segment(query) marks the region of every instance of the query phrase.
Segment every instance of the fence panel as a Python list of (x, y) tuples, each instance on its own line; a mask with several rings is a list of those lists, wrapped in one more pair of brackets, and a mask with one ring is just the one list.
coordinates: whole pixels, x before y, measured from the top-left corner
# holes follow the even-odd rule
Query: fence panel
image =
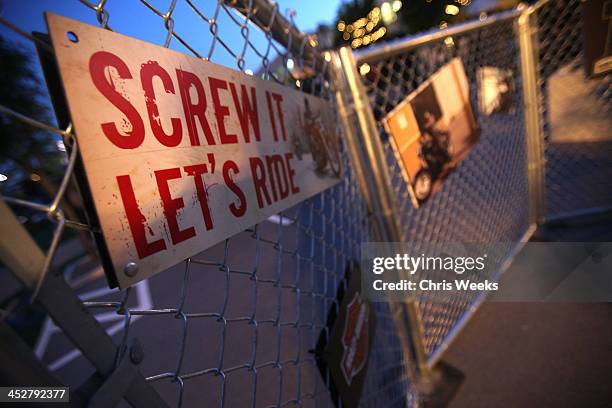
[[(81, 255), (64, 263), (59, 260), (68, 245), (78, 246), (78, 253), (86, 243), (74, 243), (72, 228), (92, 231), (87, 222), (70, 217), (63, 200), (75, 191), (71, 180), (76, 147), (68, 161), (64, 156), (63, 182), (48, 206), (22, 188), (27, 176), (3, 190), (3, 197), (21, 217), (32, 217), (35, 212), (48, 216), (52, 223), (53, 239), (45, 247), (47, 260), (38, 283), (43, 286), (45, 272), (64, 275), (86, 307), (123, 351), (131, 338), (139, 338), (146, 354), (140, 370), (170, 406), (241, 406), (330, 405), (328, 372), (320, 376), (313, 351), (330, 309), (337, 306), (335, 296), (338, 287), (346, 284), (344, 272), (348, 261), (360, 259), (360, 242), (371, 240), (366, 210), (344, 148), (343, 157), (346, 170), (342, 183), (154, 277), (124, 291), (108, 291), (93, 260)], [(333, 101), (327, 69), (312, 51), (317, 41), (299, 32), (293, 24), (291, 11), (286, 19), (276, 5), (265, 1), (211, 2), (173, 1), (162, 6), (158, 1), (57, 4), (44, 5), (51, 11), (220, 63)], [(387, 304), (376, 304), (376, 331), (363, 398), (364, 405), (404, 406), (411, 403), (410, 381), (403, 361), (401, 344)], [(63, 328), (47, 318), (35, 347), (36, 353), (61, 380), (74, 387), (95, 371), (81, 355), (82, 344), (72, 345), (62, 334)], [(3, 99), (0, 110), (7, 122), (24, 131), (10, 136), (44, 140), (75, 147), (71, 126), (60, 127), (50, 119), (50, 100), (43, 88), (31, 102), (47, 112), (38, 116)], [(28, 33), (33, 28), (22, 24), (42, 18), (42, 9), (32, 8), (28, 17), (2, 18), (2, 36), (31, 50), (37, 40)], [(33, 74), (42, 83), (41, 68), (30, 57)], [(10, 163), (17, 175), (19, 163)]]
[[(13, 177), (3, 185), (2, 195), (47, 253), (33, 295), (41, 288), (47, 272), (63, 276), (86, 307), (123, 351), (132, 337), (143, 341), (146, 356), (140, 370), (170, 406), (220, 405), (239, 406), (330, 405), (329, 373), (319, 374), (313, 349), (325, 327), (328, 310), (338, 307), (335, 290), (347, 284), (344, 273), (348, 261), (360, 259), (360, 243), (372, 240), (370, 217), (345, 145), (341, 151), (346, 170), (342, 183), (181, 263), (123, 292), (107, 290), (95, 255), (83, 255), (94, 247), (90, 238), (74, 233), (81, 230), (96, 233), (72, 205), (79, 194), (71, 178), (77, 150), (71, 126), (52, 120), (50, 96), (42, 85), (42, 69), (35, 61), (34, 45), (48, 50), (41, 37), (29, 35), (32, 30), (44, 31), (41, 5), (31, 8), (27, 17), (7, 12), (0, 17), (3, 52), (14, 52), (18, 60), (25, 50), (24, 76), (0, 100), (1, 123), (11, 140), (19, 140), (34, 159), (25, 163), (15, 155), (4, 164)], [(581, 1), (542, 2), (527, 11), (514, 11), (439, 32), (426, 34), (355, 54), (383, 146), (393, 189), (402, 240), (422, 243), (423, 249), (446, 242), (506, 243), (501, 252), (488, 259), (498, 267), (494, 279), (533, 231), (530, 194), (527, 135), (522, 71), (516, 21), (520, 13), (529, 13), (537, 30), (537, 66), (545, 164), (544, 214), (546, 219), (612, 204), (612, 142), (606, 132), (591, 129), (578, 110), (569, 110), (572, 95), (581, 95), (599, 123), (610, 128), (611, 75), (595, 80), (585, 80), (581, 71)], [(190, 1), (84, 2), (46, 4), (50, 11), (168, 47), (324, 98), (335, 104), (331, 65), (318, 51), (316, 38), (301, 33), (293, 23), (293, 12), (284, 13), (268, 0), (220, 1), (200, 3)], [(385, 115), (447, 62), (458, 56), (466, 69), (472, 106), (477, 108), (478, 74), (483, 66), (512, 71), (514, 110), (489, 116), (477, 113), (481, 140), (422, 208), (414, 209), (402, 172), (380, 121)], [(394, 315), (389, 304), (377, 302), (375, 334), (362, 405), (406, 406), (416, 404), (416, 396)], [(424, 354), (432, 367), (484, 298), (483, 293), (450, 298), (431, 292), (421, 294), (416, 303)], [(74, 387), (96, 370), (80, 355), (86, 345), (72, 343), (61, 333), (67, 328), (46, 318), (33, 350), (61, 380)], [(56, 167), (57, 179), (48, 180), (43, 176), (44, 166)], [(49, 161), (49, 147), (59, 149), (60, 160)], [(47, 191), (45, 197), (30, 182)], [(65, 146), (74, 147), (68, 157)], [(123, 356), (118, 352), (116, 367)]]
[[(383, 126), (379, 123), (379, 133), (384, 142), (389, 169), (396, 194), (404, 242), (420, 242), (426, 254), (428, 245), (450, 242), (507, 242), (504, 252), (491, 259), (500, 269), (507, 258), (513, 256), (513, 251), (533, 232), (529, 222), (528, 206), (529, 202), (522, 86), (519, 53), (515, 30), (515, 13), (511, 13), (493, 21), (467, 25), (449, 34), (436, 33), (403, 40), (389, 46), (357, 53), (358, 65), (368, 64), (362, 79), (367, 89), (374, 114), (379, 121), (392, 109), (436, 71), (455, 57), (461, 58), (468, 78), (472, 106), (476, 109), (478, 92), (477, 73), (479, 68), (489, 66), (511, 70), (515, 79), (514, 99), (517, 108), (509, 113), (476, 117), (481, 129), (480, 141), (442, 185), (440, 190), (419, 209), (413, 208), (407, 186)], [(434, 364), (482, 299), (482, 294), (450, 298), (431, 292), (419, 296), (417, 303), (423, 330), (425, 352), (430, 364)]]
[(612, 206), (612, 135), (610, 131), (612, 124), (612, 75), (609, 73), (597, 79), (587, 79), (583, 66), (582, 2), (578, 0), (542, 1), (532, 14), (537, 28), (538, 73), (539, 77), (541, 117), (543, 124), (544, 151), (546, 164), (545, 171), (545, 217), (551, 219)]

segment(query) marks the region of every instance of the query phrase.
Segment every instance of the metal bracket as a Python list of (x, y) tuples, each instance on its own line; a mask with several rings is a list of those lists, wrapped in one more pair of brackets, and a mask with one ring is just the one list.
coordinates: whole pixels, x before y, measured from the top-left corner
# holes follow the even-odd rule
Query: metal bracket
[(117, 406), (129, 389), (138, 372), (138, 365), (144, 360), (144, 353), (141, 345), (137, 339), (132, 339), (128, 347), (116, 368), (91, 398), (88, 405), (91, 408), (104, 408)]
[[(37, 301), (67, 336), (81, 351), (102, 377), (107, 379), (116, 372), (115, 359), (117, 355), (117, 347), (111, 338), (100, 324), (83, 306), (81, 301), (60, 275), (49, 273), (41, 287)], [(0, 228), (3, 232), (0, 236), (0, 259), (27, 288), (31, 289), (35, 286), (44, 263), (45, 255), (20, 223), (4, 201), (0, 198)], [(129, 381), (122, 381), (117, 388), (126, 387), (120, 394), (134, 407), (167, 407), (166, 403), (140, 373), (135, 369)], [(139, 349), (129, 347), (130, 353), (124, 355), (133, 356), (138, 361)], [(128, 364), (122, 360), (120, 363)]]

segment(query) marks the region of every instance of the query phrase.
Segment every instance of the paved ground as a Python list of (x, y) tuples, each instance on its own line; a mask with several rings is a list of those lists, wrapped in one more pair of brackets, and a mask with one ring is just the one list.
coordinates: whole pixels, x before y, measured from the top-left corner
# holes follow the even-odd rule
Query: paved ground
[(549, 94), (549, 102), (551, 130), (551, 141), (555, 143), (577, 142), (578, 143), (604, 141), (612, 141), (612, 135), (610, 131), (612, 124), (609, 104), (598, 92), (599, 81), (593, 80), (584, 80), (584, 73), (581, 67), (577, 69), (567, 65), (560, 69), (549, 78), (548, 85), (550, 90)]
[(609, 407), (612, 396), (610, 377), (612, 370), (612, 304), (486, 303), (454, 343), (445, 358), (447, 362), (463, 371), (465, 375), (465, 381), (450, 406), (454, 408), (473, 407)]
[(551, 143), (546, 145), (546, 169), (545, 173), (546, 195), (545, 211), (547, 217), (583, 209), (612, 205), (612, 141), (605, 142), (579, 143)]
[[(612, 303), (506, 303), (486, 302), (451, 347), (444, 360), (464, 372), (466, 380), (449, 406), (455, 408), (472, 407), (609, 407), (612, 396), (610, 377), (612, 370)], [(543, 237), (568, 241), (612, 241), (612, 220), (599, 220), (595, 223), (551, 229), (544, 232)]]

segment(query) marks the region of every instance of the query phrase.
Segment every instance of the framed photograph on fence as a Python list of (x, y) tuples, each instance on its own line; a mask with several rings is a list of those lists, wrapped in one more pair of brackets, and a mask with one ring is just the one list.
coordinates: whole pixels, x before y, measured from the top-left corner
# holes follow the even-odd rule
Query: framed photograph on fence
[(470, 103), (468, 81), (461, 61), (456, 57), (437, 71), (383, 118), (383, 124), (388, 134), (403, 175), (409, 188), (414, 206), (418, 208), (440, 189), (442, 183), (459, 163), (469, 152), (479, 137), (479, 129)]
[(515, 102), (514, 98), (515, 90), (513, 71), (509, 69), (505, 69), (489, 66), (478, 68), (477, 74), (478, 88), (478, 99), (479, 111), (483, 114), (487, 116), (499, 113), (511, 113), (515, 111)]

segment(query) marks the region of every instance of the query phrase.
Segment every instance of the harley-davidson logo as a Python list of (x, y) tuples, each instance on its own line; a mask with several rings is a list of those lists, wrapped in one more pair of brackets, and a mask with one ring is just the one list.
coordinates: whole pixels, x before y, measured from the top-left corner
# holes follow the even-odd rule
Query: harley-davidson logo
[(352, 300), (347, 306), (347, 313), (343, 332), (341, 340), (344, 350), (341, 362), (341, 369), (346, 382), (350, 386), (353, 379), (365, 366), (368, 358), (369, 340), (369, 304), (363, 300), (357, 291)]

